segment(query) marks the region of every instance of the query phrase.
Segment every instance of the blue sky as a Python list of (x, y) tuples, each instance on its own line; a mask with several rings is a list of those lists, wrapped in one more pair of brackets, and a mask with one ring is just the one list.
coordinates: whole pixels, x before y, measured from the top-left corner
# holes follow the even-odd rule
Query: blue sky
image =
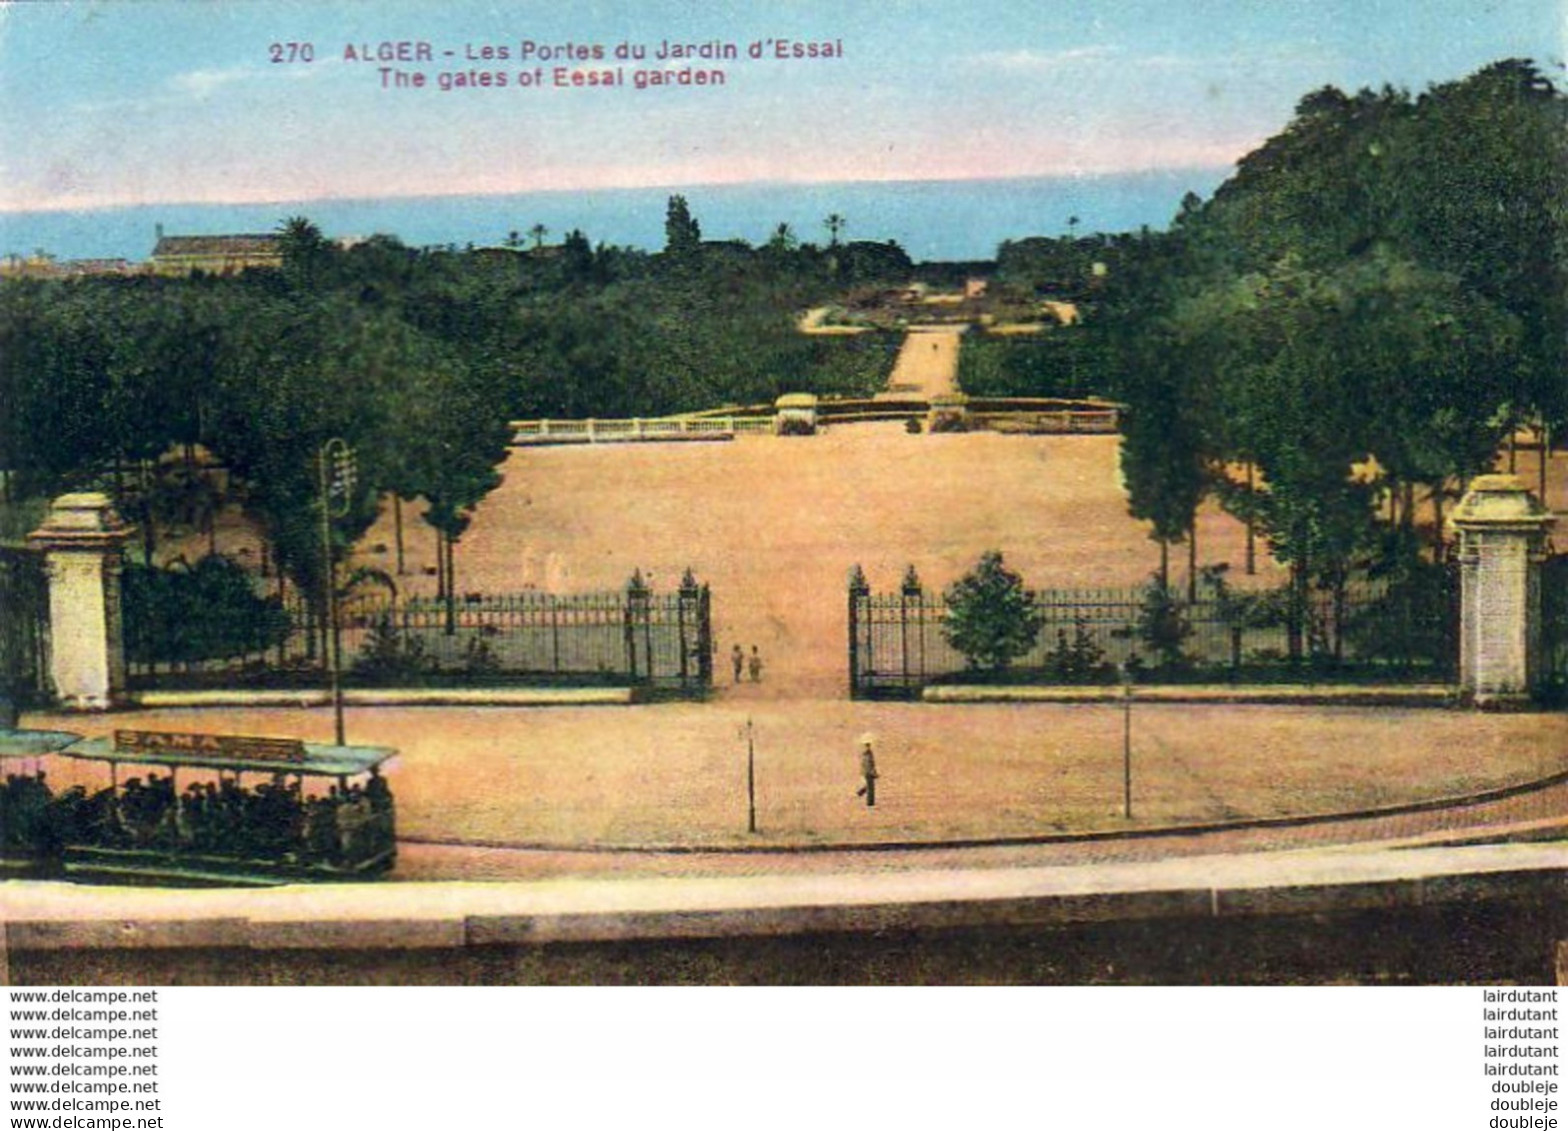
[[(1301, 95), (1326, 84), (1425, 87), (1510, 55), (1532, 57), (1561, 80), (1566, 10), (1555, 0), (1229, 0), (978, 0), (852, 0), (760, 3), (622, 2), (298, 2), (294, 0), (63, 0), (0, 4), (0, 213), (155, 203), (264, 201), (746, 182), (955, 179), (1226, 166), (1282, 126)], [(749, 43), (764, 38), (843, 42), (843, 58), (696, 62), (725, 72), (722, 87), (632, 89), (634, 70), (685, 65), (626, 61), (623, 87), (579, 89), (552, 87), (554, 60), (544, 64), (545, 87), (519, 87), (521, 43), (644, 44), (651, 54), (661, 41)], [(427, 74), (424, 90), (383, 90), (376, 65), (344, 62), (346, 45), (429, 42), (436, 59), (404, 66)], [(437, 90), (440, 71), (504, 70), (507, 88)], [(310, 42), (314, 63), (270, 63), (271, 43)], [(508, 46), (509, 62), (467, 63), (461, 57), (483, 44)]]

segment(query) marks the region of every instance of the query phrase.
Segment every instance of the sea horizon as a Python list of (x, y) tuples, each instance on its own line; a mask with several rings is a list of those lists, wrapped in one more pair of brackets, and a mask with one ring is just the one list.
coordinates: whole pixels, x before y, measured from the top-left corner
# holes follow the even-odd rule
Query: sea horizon
[(665, 208), (669, 195), (684, 195), (706, 239), (765, 243), (781, 222), (802, 242), (827, 243), (826, 216), (836, 213), (846, 221), (841, 240), (895, 241), (916, 261), (991, 260), (1002, 242), (1033, 237), (1165, 229), (1188, 191), (1207, 198), (1234, 170), (1229, 167), (963, 180), (846, 181), (811, 183), (773, 182), (431, 196), (302, 199), (259, 203), (157, 203), (56, 211), (0, 212), (0, 255), (47, 253), (59, 259), (148, 259), (160, 228), (167, 235), (204, 235), (275, 231), (288, 216), (305, 215), (332, 238), (393, 235), (409, 246), (500, 246), (515, 232), (527, 243), (536, 224), (546, 227), (545, 242), (558, 242), (569, 231), (579, 229), (593, 242), (655, 251), (663, 247)]

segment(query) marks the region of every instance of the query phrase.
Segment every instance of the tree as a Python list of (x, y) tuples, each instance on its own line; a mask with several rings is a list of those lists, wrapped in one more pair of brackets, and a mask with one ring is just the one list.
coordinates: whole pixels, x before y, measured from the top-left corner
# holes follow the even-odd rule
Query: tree
[(1000, 672), (1034, 646), (1045, 621), (1032, 596), (1024, 587), (1020, 576), (1005, 567), (1001, 551), (987, 551), (972, 570), (947, 589), (945, 595), (947, 610), (943, 628), (944, 638), (965, 657), (970, 668)]
[(697, 250), (701, 241), (701, 230), (698, 222), (691, 214), (684, 195), (672, 195), (668, 200), (665, 226), (666, 236), (665, 252), (677, 256), (687, 255)]
[(830, 214), (825, 220), (824, 225), (830, 233), (830, 247), (837, 247), (839, 243), (839, 237), (842, 231), (847, 225), (847, 221), (842, 215), (835, 212)]
[(311, 292), (317, 290), (324, 282), (337, 250), (334, 245), (325, 239), (319, 227), (305, 217), (297, 215), (284, 220), (278, 229), (283, 257), (283, 273), (290, 286), (299, 291)]
[(562, 247), (562, 268), (569, 283), (582, 283), (588, 281), (594, 273), (595, 259), (592, 247), (586, 235), (579, 229), (573, 229), (564, 236)]
[(529, 229), (529, 233), (534, 240), (535, 251), (541, 249), (543, 245), (544, 236), (548, 233), (548, 228), (541, 223), (537, 223)]

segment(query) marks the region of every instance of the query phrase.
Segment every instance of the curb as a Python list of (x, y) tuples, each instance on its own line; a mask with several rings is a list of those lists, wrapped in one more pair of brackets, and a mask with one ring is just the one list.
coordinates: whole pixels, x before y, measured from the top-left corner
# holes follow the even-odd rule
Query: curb
[[(1457, 691), (1445, 685), (1422, 684), (1403, 687), (1380, 685), (1361, 687), (1319, 687), (1311, 685), (1236, 686), (1226, 685), (1179, 685), (1135, 686), (1131, 697), (1134, 703), (1203, 703), (1247, 705), (1455, 707), (1461, 702)], [(921, 702), (957, 705), (984, 703), (1120, 703), (1128, 697), (1120, 686), (1054, 687), (1008, 687), (940, 684), (927, 687), (921, 692)]]
[[(548, 707), (630, 705), (635, 701), (631, 687), (570, 689), (529, 688), (503, 689), (356, 689), (343, 692), (344, 705), (352, 707), (446, 706)], [(153, 691), (132, 693), (125, 698), (128, 706), (144, 709), (204, 708), (305, 708), (330, 706), (332, 697), (325, 691), (269, 691), (213, 690), (205, 691)]]

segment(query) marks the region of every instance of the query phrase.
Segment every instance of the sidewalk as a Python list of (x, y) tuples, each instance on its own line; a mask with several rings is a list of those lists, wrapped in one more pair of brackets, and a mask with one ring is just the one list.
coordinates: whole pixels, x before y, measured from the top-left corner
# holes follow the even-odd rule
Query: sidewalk
[(1194, 919), (1337, 912), (1550, 896), (1561, 891), (1568, 849), (1554, 845), (1204, 857), (1148, 863), (992, 870), (946, 869), (885, 873), (513, 884), (342, 885), (249, 892), (82, 888), (58, 884), (11, 885), (0, 892), (8, 950), (194, 948), (309, 950), (443, 948), (865, 931), (957, 928), (1003, 924), (1044, 926), (1145, 919)]

